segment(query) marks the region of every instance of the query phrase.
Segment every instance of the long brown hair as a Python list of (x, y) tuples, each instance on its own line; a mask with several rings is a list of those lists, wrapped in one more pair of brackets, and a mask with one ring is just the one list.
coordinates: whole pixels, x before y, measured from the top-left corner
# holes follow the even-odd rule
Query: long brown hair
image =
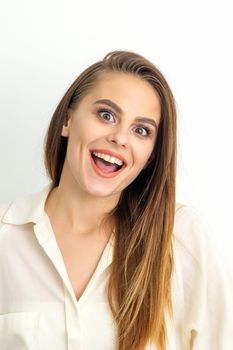
[(102, 73), (112, 71), (133, 74), (149, 83), (156, 91), (160, 98), (161, 110), (161, 115), (156, 142), (148, 164), (131, 184), (123, 190), (118, 205), (110, 214), (116, 218), (113, 258), (108, 286), (108, 300), (117, 328), (117, 350), (135, 350), (144, 349), (149, 342), (157, 346), (158, 350), (165, 350), (167, 342), (166, 314), (172, 315), (171, 279), (174, 266), (172, 246), (172, 237), (175, 209), (176, 157), (176, 111), (174, 99), (170, 88), (161, 72), (148, 60), (134, 52), (124, 51), (114, 51), (107, 54), (104, 59), (90, 66), (75, 80), (58, 105), (51, 120), (45, 139), (45, 167), (54, 187), (58, 186), (67, 149), (67, 138), (61, 136), (62, 125), (66, 122), (68, 108), (74, 108), (96, 83)]

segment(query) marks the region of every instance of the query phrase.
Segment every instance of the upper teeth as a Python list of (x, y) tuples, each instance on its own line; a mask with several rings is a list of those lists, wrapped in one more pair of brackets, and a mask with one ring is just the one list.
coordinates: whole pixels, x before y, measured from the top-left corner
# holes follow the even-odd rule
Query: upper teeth
[(119, 159), (115, 157), (105, 154), (97, 152), (93, 152), (94, 155), (105, 160), (106, 161), (114, 164), (115, 163), (120, 166), (123, 164), (122, 160)]

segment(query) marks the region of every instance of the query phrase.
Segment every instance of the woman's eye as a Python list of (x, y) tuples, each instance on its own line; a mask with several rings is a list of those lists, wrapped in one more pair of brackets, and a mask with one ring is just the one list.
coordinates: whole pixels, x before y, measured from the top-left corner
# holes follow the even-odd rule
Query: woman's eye
[(98, 114), (100, 118), (105, 120), (106, 121), (110, 121), (110, 122), (115, 120), (114, 117), (113, 113), (107, 110), (100, 110), (99, 109)]
[(151, 133), (150, 129), (146, 127), (142, 126), (138, 126), (140, 127), (136, 127), (135, 130), (136, 133), (142, 136), (149, 136)]

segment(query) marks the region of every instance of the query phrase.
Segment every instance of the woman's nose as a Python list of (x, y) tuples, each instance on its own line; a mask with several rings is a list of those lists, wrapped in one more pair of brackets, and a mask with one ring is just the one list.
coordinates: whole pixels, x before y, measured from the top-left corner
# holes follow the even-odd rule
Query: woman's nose
[(129, 137), (127, 130), (123, 130), (119, 128), (119, 129), (116, 130), (108, 135), (107, 138), (109, 142), (116, 144), (121, 147), (126, 148), (128, 147), (128, 135)]

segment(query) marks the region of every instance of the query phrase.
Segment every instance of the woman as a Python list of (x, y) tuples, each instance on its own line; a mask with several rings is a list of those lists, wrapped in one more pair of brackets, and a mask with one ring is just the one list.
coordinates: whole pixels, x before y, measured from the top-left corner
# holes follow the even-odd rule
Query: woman
[(206, 350), (232, 349), (232, 325), (230, 321), (230, 313), (226, 307), (233, 289), (225, 270), (221, 266), (213, 250), (200, 220), (192, 209), (175, 203), (176, 145), (176, 111), (172, 93), (163, 75), (150, 61), (135, 53), (123, 51), (114, 51), (105, 56), (103, 60), (92, 65), (81, 74), (64, 95), (54, 114), (47, 132), (45, 147), (45, 165), (52, 182), (43, 191), (15, 201), (9, 206), (2, 206), (1, 253), (1, 294), (0, 339), (1, 349), (48, 349), (65, 350), (82, 349), (86, 350), (137, 349), (181, 350), (185, 349)]

